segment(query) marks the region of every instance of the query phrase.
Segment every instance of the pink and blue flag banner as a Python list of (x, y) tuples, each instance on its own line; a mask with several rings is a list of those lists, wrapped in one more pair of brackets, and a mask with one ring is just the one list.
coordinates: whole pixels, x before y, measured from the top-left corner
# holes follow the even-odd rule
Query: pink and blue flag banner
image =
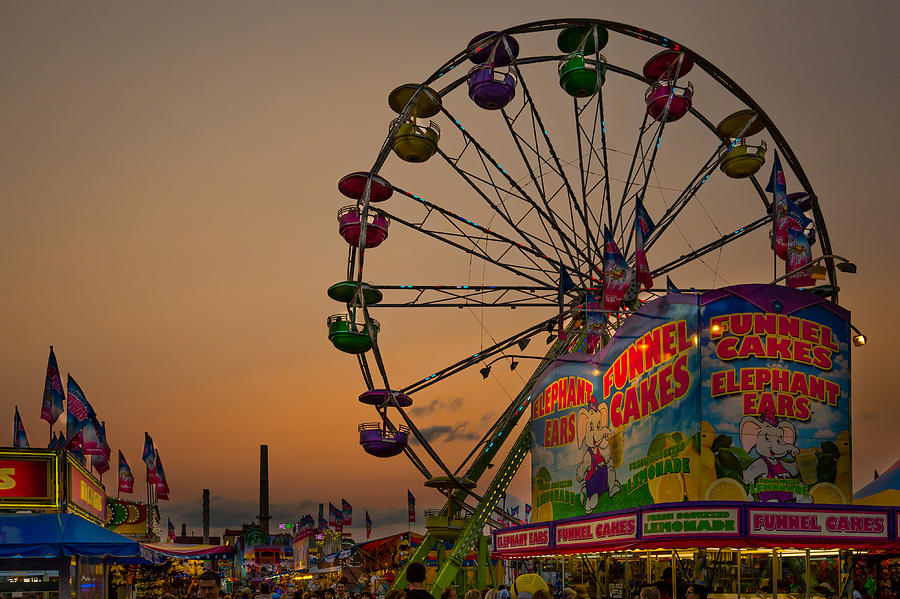
[(366, 509), (365, 515), (366, 535), (366, 539), (369, 540), (372, 530), (372, 523), (371, 519), (367, 510)]
[(94, 412), (87, 400), (84, 393), (73, 377), (69, 375), (67, 381), (67, 420), (66, 435), (69, 440), (69, 446), (73, 447), (77, 436), (83, 445), (83, 440), (80, 434), (82, 430), (89, 424)]
[(64, 433), (60, 432), (58, 435), (54, 434), (48, 447), (50, 449), (58, 450), (61, 449), (66, 449), (66, 441)]
[(601, 341), (605, 325), (605, 315), (602, 309), (602, 304), (599, 297), (590, 295), (586, 305), (586, 322), (587, 326), (586, 333), (586, 354), (593, 354)]
[(644, 236), (649, 236), (655, 228), (656, 225), (643, 205), (642, 201), (639, 198), (636, 202), (635, 215), (635, 221), (640, 224), (640, 230)]
[(331, 528), (337, 528), (337, 515), (338, 511), (336, 507), (329, 501), (329, 518), (328, 523)]
[(14, 421), (13, 448), (30, 448), (26, 433), (17, 406), (15, 408)]
[(681, 293), (681, 290), (672, 282), (671, 278), (667, 274), (666, 280), (667, 290), (667, 294), (676, 293)]
[(772, 173), (765, 191), (773, 193), (774, 224), (773, 229), (773, 246), (778, 257), (787, 260), (789, 246), (788, 231), (793, 230), (805, 231), (813, 221), (805, 215), (802, 209), (787, 196), (785, 175), (778, 155), (776, 151)]
[(159, 477), (157, 471), (157, 465), (156, 460), (157, 454), (154, 447), (152, 439), (149, 434), (150, 433), (145, 432), (145, 441), (141, 459), (144, 461), (147, 471), (147, 482), (154, 484), (159, 483)]
[(91, 418), (80, 431), (83, 436), (83, 440), (82, 449), (85, 455), (92, 456), (105, 454), (100, 435), (99, 424), (95, 418)]
[(524, 512), (525, 522), (528, 523), (530, 519), (530, 515), (532, 510), (532, 506), (526, 503), (524, 505)]
[(342, 498), (342, 520), (344, 525), (349, 526), (352, 524), (352, 508), (351, 504)]
[(789, 274), (787, 278), (787, 285), (793, 288), (812, 286), (816, 284), (812, 274), (812, 266), (806, 267), (812, 263), (811, 249), (809, 241), (802, 231), (790, 230), (788, 233), (788, 253), (786, 263), (786, 267)]
[(92, 423), (96, 430), (99, 443), (102, 453), (98, 454), (92, 454), (91, 459), (91, 464), (101, 475), (110, 470), (110, 460), (111, 451), (106, 440), (105, 422), (97, 423), (95, 418)]
[(412, 493), (408, 489), (408, 523), (415, 523), (416, 521), (415, 498)]
[(155, 463), (157, 475), (157, 481), (155, 484), (158, 499), (169, 500), (169, 488), (161, 459), (158, 450), (155, 450)]
[(518, 523), (518, 518), (519, 506), (517, 505), (510, 510), (510, 515), (514, 517), (516, 521), (516, 522), (513, 523)]
[(50, 351), (43, 395), (41, 418), (51, 424), (55, 423), (64, 410), (63, 403), (65, 395), (63, 391), (58, 365), (52, 346), (50, 346)]
[(653, 284), (652, 278), (645, 252), (644, 245), (644, 234), (641, 227), (636, 225), (635, 228), (635, 276), (637, 281), (646, 289), (650, 289)]
[(119, 449), (118, 456), (118, 492), (133, 493), (134, 481), (134, 477), (123, 453)]
[(603, 309), (607, 311), (615, 311), (619, 309), (632, 280), (633, 273), (619, 249), (609, 229), (605, 226), (604, 233), (604, 262)]
[(168, 520), (167, 531), (168, 541), (174, 543), (176, 536), (175, 532), (175, 528), (170, 518)]

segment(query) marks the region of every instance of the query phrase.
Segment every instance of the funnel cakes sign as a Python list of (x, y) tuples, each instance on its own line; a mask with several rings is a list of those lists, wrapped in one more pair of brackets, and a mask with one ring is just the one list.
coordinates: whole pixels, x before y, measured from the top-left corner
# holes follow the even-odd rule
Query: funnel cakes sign
[(849, 312), (815, 294), (773, 285), (741, 285), (693, 295), (672, 293), (647, 303), (626, 319), (609, 342), (597, 354), (575, 353), (560, 357), (536, 383), (532, 400), (532, 499), (534, 523), (659, 504), (689, 501), (747, 501), (781, 503), (845, 504), (851, 501), (849, 413)]

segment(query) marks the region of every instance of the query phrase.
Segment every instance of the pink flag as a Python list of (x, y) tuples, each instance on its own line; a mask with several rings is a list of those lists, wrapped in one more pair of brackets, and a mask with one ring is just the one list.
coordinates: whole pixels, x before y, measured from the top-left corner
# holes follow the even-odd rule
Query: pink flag
[(617, 311), (620, 307), (626, 293), (631, 283), (633, 272), (620, 252), (609, 229), (605, 227), (604, 234), (604, 268), (603, 309), (607, 311)]
[(134, 477), (124, 455), (120, 450), (118, 453), (118, 492), (133, 493)]
[(55, 423), (60, 415), (63, 411), (63, 403), (64, 397), (58, 365), (51, 345), (43, 395), (41, 418), (51, 424)]
[(787, 285), (793, 288), (811, 286), (815, 285), (815, 281), (812, 275), (812, 267), (803, 268), (811, 263), (812, 259), (809, 241), (803, 232), (795, 230), (788, 230), (787, 272), (791, 274), (787, 278)]

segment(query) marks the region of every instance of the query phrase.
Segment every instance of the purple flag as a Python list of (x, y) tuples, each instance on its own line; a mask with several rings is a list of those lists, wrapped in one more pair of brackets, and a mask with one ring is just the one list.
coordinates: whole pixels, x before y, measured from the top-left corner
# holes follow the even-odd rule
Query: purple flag
[(149, 434), (145, 431), (145, 442), (142, 454), (142, 459), (147, 467), (147, 482), (154, 484), (159, 482), (156, 459), (157, 454), (154, 447), (152, 439)]
[(118, 456), (118, 492), (133, 493), (134, 477), (123, 453), (119, 449)]
[(30, 448), (26, 433), (17, 406), (15, 407), (14, 424), (13, 447), (16, 448)]
[(93, 410), (87, 400), (82, 390), (73, 377), (69, 375), (67, 381), (67, 425), (66, 436), (69, 440), (69, 448), (75, 447), (77, 442), (80, 448), (83, 443), (83, 436), (81, 432), (90, 421), (94, 414)]
[(635, 228), (635, 276), (638, 282), (643, 285), (645, 289), (650, 289), (653, 283), (644, 248), (644, 232), (637, 222)]
[(369, 515), (367, 509), (365, 513), (366, 533), (366, 539), (368, 540), (371, 534), (372, 530), (372, 522)]
[(344, 525), (349, 526), (352, 524), (352, 508), (351, 504), (342, 498), (342, 519)]
[(63, 406), (64, 394), (62, 387), (60, 374), (56, 358), (52, 346), (50, 346), (50, 351), (43, 395), (41, 418), (51, 424), (55, 423), (64, 410)]
[(646, 236), (650, 235), (655, 228), (655, 224), (643, 205), (642, 201), (639, 198), (636, 202), (635, 215), (635, 221), (640, 224), (640, 228), (643, 235)]
[(169, 500), (169, 488), (161, 459), (158, 450), (155, 450), (155, 465), (157, 476), (157, 481), (155, 484), (158, 499)]

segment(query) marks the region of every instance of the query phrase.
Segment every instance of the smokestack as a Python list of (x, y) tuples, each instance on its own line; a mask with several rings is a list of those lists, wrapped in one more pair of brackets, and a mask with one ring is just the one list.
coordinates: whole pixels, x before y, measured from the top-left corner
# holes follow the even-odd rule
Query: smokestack
[(269, 524), (270, 520), (269, 507), (268, 467), (268, 445), (260, 445), (260, 468), (259, 521), (261, 527), (266, 534), (269, 535)]
[(324, 514), (324, 505), (325, 504), (321, 503), (318, 506), (318, 519), (316, 523), (316, 528), (319, 529), (319, 533), (323, 532), (320, 528), (320, 523), (322, 522)]
[(202, 511), (203, 533), (203, 544), (209, 544), (210, 510), (210, 489), (203, 489), (202, 494)]

